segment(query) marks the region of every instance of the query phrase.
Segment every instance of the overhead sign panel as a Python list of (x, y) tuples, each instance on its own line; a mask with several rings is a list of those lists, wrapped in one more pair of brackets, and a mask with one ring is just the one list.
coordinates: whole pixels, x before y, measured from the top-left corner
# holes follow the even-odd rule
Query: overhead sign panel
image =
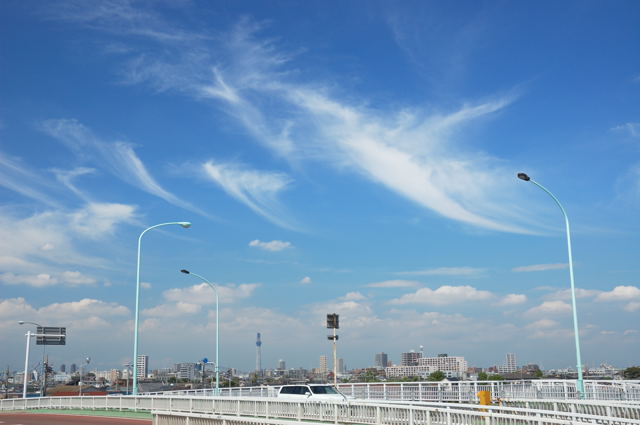
[(37, 327), (36, 345), (66, 345), (66, 327)]

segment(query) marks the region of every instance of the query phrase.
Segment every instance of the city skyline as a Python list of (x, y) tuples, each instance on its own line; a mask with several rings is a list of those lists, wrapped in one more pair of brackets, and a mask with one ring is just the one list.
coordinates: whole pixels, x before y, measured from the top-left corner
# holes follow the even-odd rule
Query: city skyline
[[(170, 226), (147, 233), (141, 245), (140, 351), (163, 366), (215, 357), (215, 297), (211, 287), (179, 272), (185, 268), (215, 283), (220, 301), (220, 368), (256, 369), (256, 332), (262, 334), (261, 363), (311, 367), (321, 353), (332, 359), (324, 321), (329, 312), (341, 315), (337, 355), (350, 366), (373, 364), (373, 354), (384, 352), (396, 363), (401, 353), (424, 344), (425, 352), (465, 356), (471, 366), (502, 362), (506, 353), (516, 353), (520, 362), (536, 362), (548, 368), (576, 367), (563, 216), (547, 194), (515, 177), (524, 171), (558, 195), (571, 219), (578, 315), (584, 364), (633, 365), (640, 350), (640, 115), (639, 3), (631, 1), (603, 4), (572, 1), (559, 4), (472, 2), (257, 2), (146, 2), (109, 0), (99, 3), (64, 0), (59, 2), (9, 1), (0, 3), (0, 73), (0, 368), (23, 366), (27, 321), (67, 328), (67, 346), (46, 348), (52, 363), (81, 364), (86, 355), (97, 368), (120, 367), (133, 358), (137, 238), (146, 227), (172, 221), (190, 221), (191, 229)], [(32, 341), (32, 360), (42, 354)]]

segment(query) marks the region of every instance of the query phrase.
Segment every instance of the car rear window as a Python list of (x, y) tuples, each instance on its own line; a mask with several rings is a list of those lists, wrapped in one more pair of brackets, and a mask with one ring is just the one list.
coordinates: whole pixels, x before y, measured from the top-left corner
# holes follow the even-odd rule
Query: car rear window
[(285, 386), (287, 387), (282, 387), (280, 391), (280, 394), (288, 394), (303, 395), (308, 391), (307, 387), (301, 386)]
[(311, 390), (312, 390), (314, 394), (338, 394), (338, 392), (331, 386), (311, 386)]

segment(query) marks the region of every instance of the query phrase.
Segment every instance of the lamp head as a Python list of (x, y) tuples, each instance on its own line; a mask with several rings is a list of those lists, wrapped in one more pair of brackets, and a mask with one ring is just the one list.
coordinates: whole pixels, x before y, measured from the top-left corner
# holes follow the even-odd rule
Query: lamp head
[(190, 273), (189, 271), (185, 269), (182, 269), (179, 271), (185, 274), (190, 274)]
[(517, 176), (520, 179), (524, 181), (529, 181), (530, 179), (530, 177), (525, 173), (518, 173)]
[(191, 223), (189, 222), (179, 222), (178, 224), (184, 228), (188, 228), (191, 227)]

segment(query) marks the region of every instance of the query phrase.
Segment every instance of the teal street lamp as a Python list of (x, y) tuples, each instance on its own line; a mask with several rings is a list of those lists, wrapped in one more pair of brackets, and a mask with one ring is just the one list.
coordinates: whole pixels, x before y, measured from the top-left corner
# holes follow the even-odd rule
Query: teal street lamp
[(566, 234), (569, 264), (570, 285), (571, 291), (573, 319), (575, 342), (576, 356), (578, 376), (577, 385), (577, 389), (580, 398), (583, 398), (585, 393), (582, 367), (579, 334), (574, 279), (571, 242), (570, 233), (570, 226), (568, 217), (564, 208), (558, 199), (547, 189), (524, 173), (518, 173), (517, 176), (520, 180), (531, 182), (540, 188), (550, 196), (556, 203), (560, 209), (565, 219)]
[(215, 363), (216, 385), (216, 395), (220, 394), (219, 385), (219, 307), (217, 286), (213, 284), (208, 280), (202, 276), (182, 268), (181, 272), (185, 274), (189, 274), (195, 276), (199, 278), (205, 282), (214, 290), (216, 302), (216, 359)]
[(139, 317), (140, 278), (140, 270), (141, 248), (141, 243), (143, 235), (148, 231), (158, 227), (172, 225), (178, 225), (184, 228), (189, 228), (192, 224), (189, 222), (168, 222), (159, 224), (149, 227), (142, 232), (138, 238), (137, 253), (137, 262), (136, 285), (136, 299), (135, 312), (134, 335), (134, 339), (133, 368), (133, 395), (138, 395), (138, 389), (137, 382), (138, 372), (137, 360), (138, 356), (138, 339)]

